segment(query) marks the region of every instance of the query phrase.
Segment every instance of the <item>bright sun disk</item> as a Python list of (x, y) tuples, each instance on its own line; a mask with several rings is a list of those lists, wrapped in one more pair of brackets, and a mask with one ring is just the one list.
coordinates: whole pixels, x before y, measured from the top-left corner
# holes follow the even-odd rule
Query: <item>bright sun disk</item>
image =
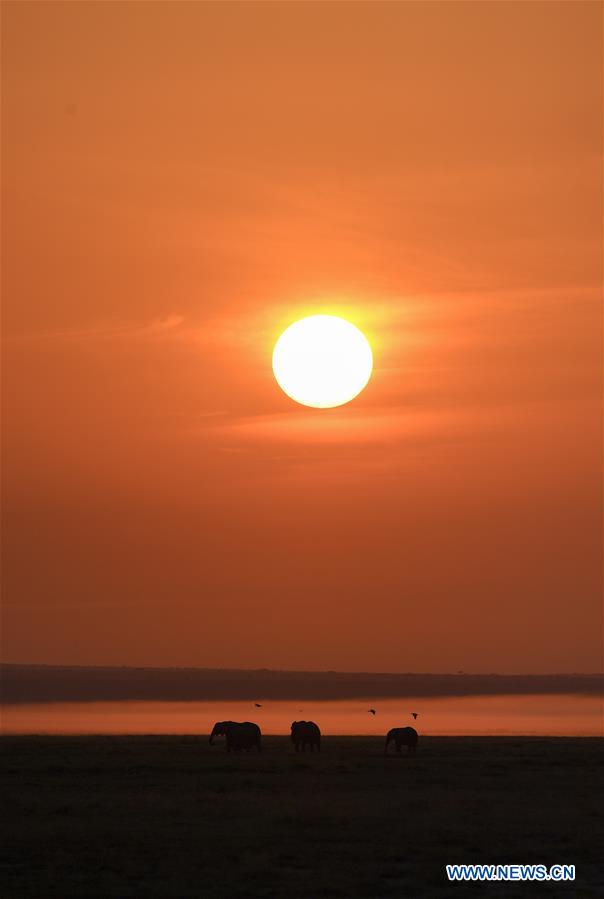
[(371, 348), (366, 338), (358, 328), (347, 320), (331, 315), (314, 315), (295, 322), (284, 331), (275, 344), (272, 361), (275, 378), (285, 393), (300, 404), (317, 408), (331, 408), (347, 403), (358, 395), (368, 383), (372, 371), (373, 363)]

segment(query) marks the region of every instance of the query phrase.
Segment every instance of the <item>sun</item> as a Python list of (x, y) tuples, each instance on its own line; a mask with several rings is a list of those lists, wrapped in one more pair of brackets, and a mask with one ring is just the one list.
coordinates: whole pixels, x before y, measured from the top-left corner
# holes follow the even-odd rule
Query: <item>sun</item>
[(273, 372), (278, 383), (286, 394), (300, 404), (317, 408), (332, 408), (348, 403), (360, 393), (369, 381), (373, 365), (372, 351), (366, 338), (356, 326), (341, 317), (321, 314), (304, 318), (293, 323), (281, 335), (275, 344), (272, 360)]

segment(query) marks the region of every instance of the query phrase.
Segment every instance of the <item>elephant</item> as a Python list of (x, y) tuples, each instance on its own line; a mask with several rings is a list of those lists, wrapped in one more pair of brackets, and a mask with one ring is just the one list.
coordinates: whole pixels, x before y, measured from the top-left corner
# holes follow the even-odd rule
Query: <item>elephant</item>
[(408, 748), (408, 753), (415, 753), (418, 740), (418, 733), (413, 727), (403, 727), (401, 728), (394, 728), (390, 730), (386, 736), (386, 741), (384, 750), (384, 754), (386, 754), (390, 741), (395, 741), (396, 750), (400, 755), (402, 746), (406, 745)]
[(314, 752), (315, 746), (320, 753), (321, 732), (319, 728), (313, 721), (294, 721), (291, 725), (291, 739), (295, 746), (296, 752), (300, 752), (300, 747), (305, 753), (307, 743), (310, 747), (310, 751)]
[(241, 723), (229, 721), (223, 721), (215, 724), (209, 738), (210, 745), (213, 745), (214, 737), (218, 735), (224, 735), (226, 738), (226, 748), (227, 752), (236, 751), (243, 749), (249, 752), (252, 747), (256, 747), (257, 751), (261, 753), (261, 732), (260, 728), (256, 723), (246, 722)]

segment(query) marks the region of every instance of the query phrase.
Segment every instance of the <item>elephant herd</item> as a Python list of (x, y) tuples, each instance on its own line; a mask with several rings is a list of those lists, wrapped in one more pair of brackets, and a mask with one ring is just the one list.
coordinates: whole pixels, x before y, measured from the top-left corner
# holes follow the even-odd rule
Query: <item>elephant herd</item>
[[(226, 752), (245, 750), (249, 752), (252, 748), (261, 753), (261, 730), (257, 724), (249, 722), (222, 721), (215, 724), (209, 738), (209, 744), (213, 745), (215, 736), (225, 736)], [(317, 724), (311, 721), (294, 721), (291, 725), (291, 739), (295, 747), (296, 752), (305, 752), (307, 745), (312, 752), (321, 750), (321, 731)], [(408, 752), (415, 753), (418, 741), (418, 733), (414, 728), (410, 727), (393, 728), (387, 733), (384, 754), (386, 754), (390, 743), (394, 742), (396, 750), (400, 755), (403, 746), (407, 747)]]

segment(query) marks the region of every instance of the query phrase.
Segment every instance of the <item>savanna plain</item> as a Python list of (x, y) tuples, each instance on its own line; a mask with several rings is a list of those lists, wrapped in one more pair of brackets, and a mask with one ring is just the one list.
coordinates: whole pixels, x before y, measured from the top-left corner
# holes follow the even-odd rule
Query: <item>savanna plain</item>
[[(223, 746), (208, 747), (207, 737), (178, 736), (18, 737), (2, 738), (4, 791), (2, 855), (2, 897), (199, 897), (203, 899), (353, 897), (537, 896), (593, 897), (604, 894), (602, 780), (602, 741), (597, 738), (485, 737), (420, 737), (417, 755), (383, 755), (383, 741), (374, 737), (324, 737), (321, 754), (296, 754), (288, 737), (265, 737), (263, 753), (225, 753)], [(575, 863), (575, 883), (448, 883), (445, 863)]]

